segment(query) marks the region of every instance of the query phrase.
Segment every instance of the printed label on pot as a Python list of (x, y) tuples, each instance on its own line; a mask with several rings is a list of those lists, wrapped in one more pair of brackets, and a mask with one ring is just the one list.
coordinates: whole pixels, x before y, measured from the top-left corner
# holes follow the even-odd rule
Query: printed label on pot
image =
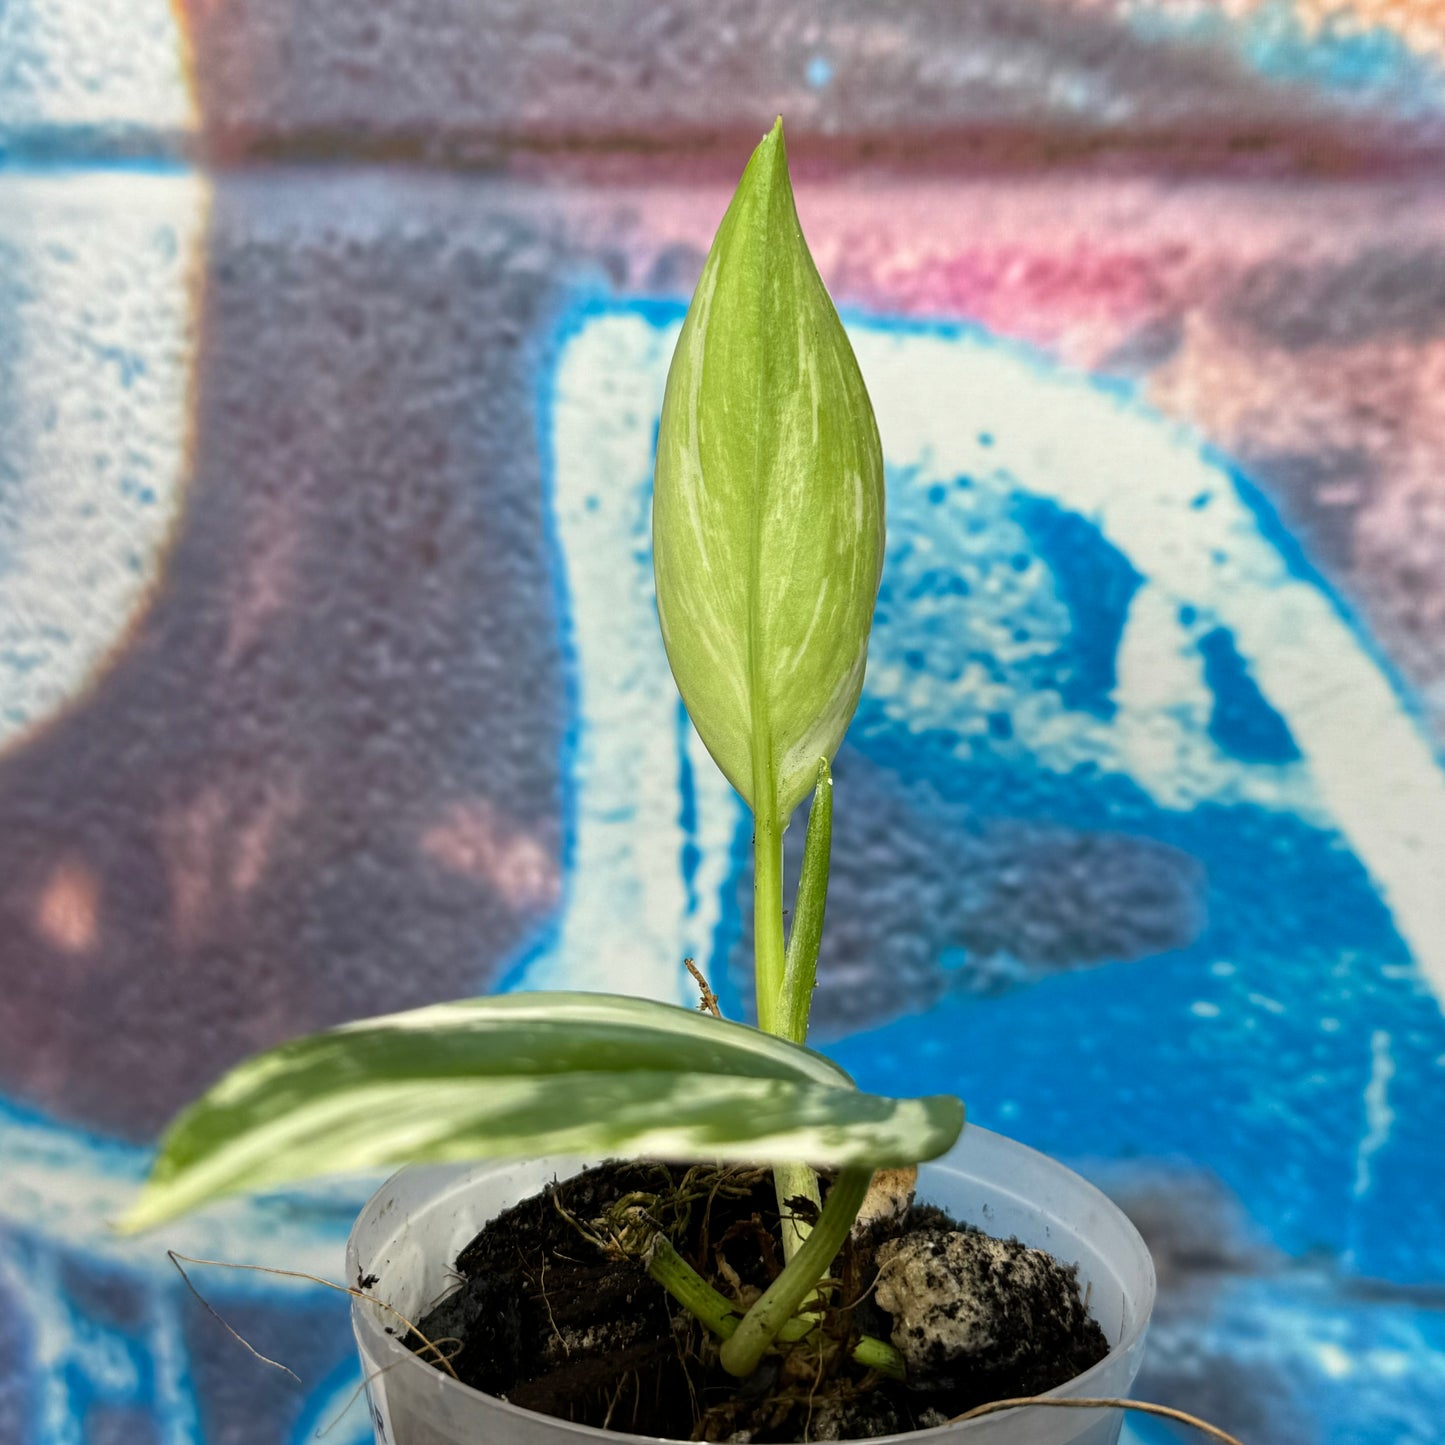
[(393, 1445), (393, 1438), (389, 1429), (384, 1388), (379, 1378), (374, 1378), (365, 1383), (364, 1388), (368, 1407), (373, 1425), (375, 1438), (379, 1445)]

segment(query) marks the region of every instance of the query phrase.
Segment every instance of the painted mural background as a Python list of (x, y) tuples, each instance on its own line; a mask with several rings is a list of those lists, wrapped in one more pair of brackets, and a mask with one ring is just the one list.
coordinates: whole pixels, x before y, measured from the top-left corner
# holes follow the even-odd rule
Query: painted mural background
[(871, 1089), (959, 1091), (975, 1118), (1073, 1162), (1125, 1203), (1155, 1248), (1162, 1294), (1142, 1390), (1270, 1445), (1427, 1445), (1445, 1438), (1445, 1020), (1445, 13), (1403, 0), (1016, 0), (971, 4), (504, 4), (497, 0), (8, 0), (0, 6), (0, 1399), (0, 1441), (119, 1445), (367, 1439), (343, 1302), (320, 1288), (210, 1271), (203, 1287), (236, 1328), (301, 1374), (301, 1387), (245, 1357), (169, 1269), (163, 1247), (337, 1275), (362, 1182), (222, 1208), (162, 1238), (116, 1243), (107, 1232), (168, 1113), (246, 1051), (339, 1020), (478, 990), (567, 983), (687, 997), (679, 960), (695, 953), (735, 1013), (747, 1010), (744, 820), (679, 712), (654, 626), (647, 538), (650, 456), (667, 357), (702, 255), (750, 144), (780, 109), (788, 120), (802, 218), (874, 393), (890, 476), (890, 542), (867, 691), (838, 767), (838, 870), (817, 1016), (823, 1043)]

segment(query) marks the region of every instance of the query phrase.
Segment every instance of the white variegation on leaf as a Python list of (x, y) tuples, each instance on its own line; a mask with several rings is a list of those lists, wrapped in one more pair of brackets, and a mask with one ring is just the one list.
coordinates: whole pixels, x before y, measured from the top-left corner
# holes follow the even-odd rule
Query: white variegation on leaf
[(860, 1092), (841, 1068), (808, 1049), (741, 1025), (709, 1019), (681, 1007), (621, 996), (551, 993), (473, 999), (370, 1020), (299, 1039), (240, 1064), (183, 1113), (166, 1133), (151, 1178), (121, 1229), (145, 1229), (229, 1193), (282, 1186), (329, 1172), (350, 1172), (395, 1164), (548, 1154), (646, 1154), (673, 1159), (772, 1162), (804, 1157), (820, 1164), (886, 1167), (935, 1156), (950, 1146), (962, 1125), (961, 1107), (952, 1099), (893, 1100)]
[(669, 371), (659, 433), (653, 521), (654, 564), (660, 617), (669, 662), (695, 727), (724, 774), (758, 815), (783, 821), (812, 788), (820, 758), (832, 759), (857, 705), (883, 556), (884, 492), (881, 449), (870, 403), (851, 346), (812, 260), (796, 216), (780, 121), (755, 151), (710, 250)]

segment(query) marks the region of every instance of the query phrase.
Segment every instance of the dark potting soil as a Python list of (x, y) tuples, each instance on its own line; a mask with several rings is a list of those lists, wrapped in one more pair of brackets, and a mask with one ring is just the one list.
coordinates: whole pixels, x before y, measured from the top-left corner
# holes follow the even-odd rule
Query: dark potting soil
[[(457, 1286), (417, 1322), (421, 1337), (438, 1344), (461, 1381), (525, 1408), (597, 1427), (682, 1440), (761, 1442), (864, 1439), (936, 1425), (985, 1401), (1038, 1394), (1075, 1376), (1105, 1356), (1107, 1343), (1080, 1298), (1074, 1271), (1036, 1250), (963, 1228), (932, 1206), (918, 1206), (844, 1248), (830, 1296), (840, 1302), (809, 1339), (765, 1359), (753, 1376), (739, 1382), (720, 1368), (714, 1339), (652, 1280), (634, 1251), (660, 1225), (683, 1257), (727, 1297), (748, 1304), (780, 1271), (779, 1214), (770, 1170), (614, 1162), (556, 1184), (493, 1219), (456, 1259)], [(909, 1359), (908, 1385), (873, 1374), (851, 1361), (852, 1348), (861, 1332), (893, 1341)]]

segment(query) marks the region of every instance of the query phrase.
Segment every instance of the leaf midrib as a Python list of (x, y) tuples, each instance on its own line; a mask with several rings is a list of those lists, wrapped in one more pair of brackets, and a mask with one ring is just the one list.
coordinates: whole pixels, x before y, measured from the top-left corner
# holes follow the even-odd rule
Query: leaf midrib
[(748, 594), (748, 663), (751, 724), (751, 761), (755, 819), (759, 827), (775, 829), (777, 807), (768, 703), (762, 684), (762, 664), (760, 640), (761, 610), (761, 557), (764, 487), (761, 471), (762, 439), (762, 405), (764, 397), (768, 349), (764, 344), (764, 328), (771, 261), (769, 245), (773, 189), (779, 141), (773, 141), (768, 150), (766, 184), (762, 191), (763, 206), (757, 312), (752, 489)]

